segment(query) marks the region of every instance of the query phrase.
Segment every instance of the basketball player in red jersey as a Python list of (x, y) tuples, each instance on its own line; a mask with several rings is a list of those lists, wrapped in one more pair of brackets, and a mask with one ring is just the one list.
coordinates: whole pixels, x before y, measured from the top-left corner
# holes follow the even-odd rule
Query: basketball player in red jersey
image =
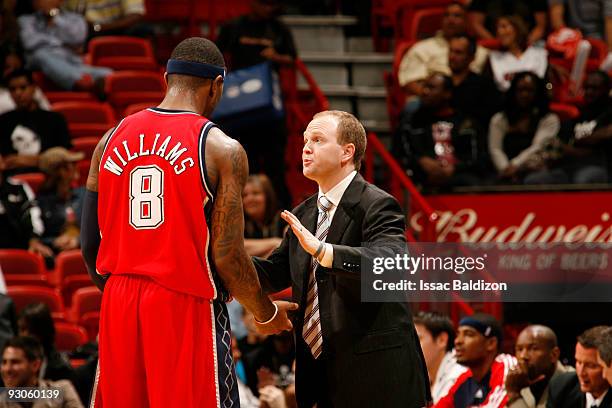
[(83, 253), (94, 282), (104, 291), (101, 311), (99, 345), (99, 369), (92, 406), (117, 407), (185, 408), (238, 407), (239, 403), (232, 357), (228, 315), (225, 303), (232, 295), (253, 313), (262, 333), (276, 333), (293, 328), (286, 312), (297, 309), (297, 303), (272, 302), (263, 293), (252, 263), (244, 250), (241, 194), (248, 174), (247, 157), (242, 147), (207, 119), (222, 95), (224, 72), (223, 57), (215, 45), (204, 38), (190, 38), (180, 43), (173, 52), (166, 71), (168, 87), (165, 98), (157, 108), (150, 108), (127, 117), (105, 135), (95, 150), (88, 179), (82, 226)]

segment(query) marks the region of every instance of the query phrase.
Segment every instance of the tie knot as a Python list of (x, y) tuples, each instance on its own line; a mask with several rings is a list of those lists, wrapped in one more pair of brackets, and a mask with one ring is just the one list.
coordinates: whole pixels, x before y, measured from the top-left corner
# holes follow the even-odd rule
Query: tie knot
[(329, 211), (332, 207), (333, 203), (323, 195), (318, 199), (317, 205), (318, 204), (319, 211), (325, 212)]

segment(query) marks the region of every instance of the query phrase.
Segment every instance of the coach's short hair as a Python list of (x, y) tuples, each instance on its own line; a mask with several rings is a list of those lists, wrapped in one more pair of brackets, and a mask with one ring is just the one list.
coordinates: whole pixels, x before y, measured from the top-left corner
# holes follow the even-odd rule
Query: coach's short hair
[(577, 341), (583, 348), (592, 349), (598, 347), (598, 343), (603, 333), (608, 327), (601, 325), (600, 326), (596, 326), (592, 328), (588, 329), (578, 336)]
[(338, 144), (343, 145), (351, 143), (355, 146), (355, 151), (353, 161), (356, 170), (359, 171), (361, 167), (361, 163), (364, 156), (367, 144), (367, 139), (364, 127), (356, 117), (350, 113), (336, 110), (321, 111), (313, 116), (316, 118), (326, 115), (332, 116), (338, 120), (337, 132), (338, 132), (337, 140)]
[(435, 339), (442, 333), (447, 333), (448, 339), (446, 350), (449, 351), (453, 349), (454, 345), (455, 329), (449, 317), (439, 313), (435, 312), (419, 311), (415, 316), (413, 320), (414, 324), (419, 324), (424, 326), (431, 334), (433, 339)]
[(601, 333), (600, 337), (596, 341), (597, 349), (600, 357), (605, 363), (609, 368), (612, 363), (612, 326), (605, 328)]
[[(220, 67), (225, 68), (225, 63), (223, 55), (214, 42), (202, 37), (191, 37), (180, 42), (173, 50), (170, 58), (176, 60), (193, 62), (214, 65)], [(200, 86), (209, 79), (186, 75), (176, 74), (169, 74), (169, 79), (170, 85), (185, 85), (193, 87)]]

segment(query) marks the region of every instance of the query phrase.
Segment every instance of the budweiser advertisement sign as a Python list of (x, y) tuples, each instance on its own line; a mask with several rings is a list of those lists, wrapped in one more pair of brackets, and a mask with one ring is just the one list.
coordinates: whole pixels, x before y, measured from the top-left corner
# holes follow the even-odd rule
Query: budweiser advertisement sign
[[(428, 196), (427, 200), (440, 216), (436, 226), (438, 242), (491, 243), (581, 243), (585, 242), (612, 243), (612, 192), (572, 192), (568, 193), (529, 193), (449, 195)], [(410, 225), (417, 232), (422, 230), (424, 218), (422, 212), (416, 212), (410, 218)]]

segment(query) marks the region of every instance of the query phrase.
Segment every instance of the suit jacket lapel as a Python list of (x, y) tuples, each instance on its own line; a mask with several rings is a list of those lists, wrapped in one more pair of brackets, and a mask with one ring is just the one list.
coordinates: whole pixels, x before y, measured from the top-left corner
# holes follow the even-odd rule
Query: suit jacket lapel
[(360, 174), (356, 174), (354, 178), (345, 191), (338, 206), (334, 215), (326, 241), (327, 242), (333, 244), (339, 244), (344, 233), (350, 222), (353, 217), (353, 207), (359, 203), (365, 182)]

